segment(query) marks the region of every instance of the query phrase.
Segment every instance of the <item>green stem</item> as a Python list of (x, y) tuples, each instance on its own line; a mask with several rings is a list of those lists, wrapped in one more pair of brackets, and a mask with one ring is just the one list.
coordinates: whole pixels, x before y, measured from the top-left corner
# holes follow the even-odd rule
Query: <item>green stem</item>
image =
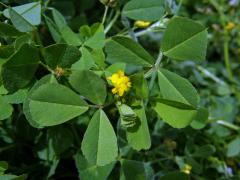
[(178, 14), (182, 6), (183, 0), (180, 0), (180, 1), (177, 8), (175, 15), (179, 15)]
[(151, 77), (151, 76), (154, 71), (154, 69), (152, 68), (144, 74), (144, 78), (146, 79), (150, 77)]
[(39, 65), (40, 64), (41, 65), (47, 70), (53, 74), (54, 74), (54, 71), (51, 69), (46, 65), (42, 62), (40, 61)]
[(198, 70), (202, 73), (207, 77), (211, 79), (217, 83), (221, 85), (225, 85), (226, 83), (222, 80), (219, 78), (214, 74), (209, 71), (201, 66), (198, 65), (196, 66), (197, 70)]
[[(157, 73), (158, 69), (161, 62), (163, 58), (163, 54), (160, 50), (160, 52), (156, 61), (156, 62), (152, 68), (151, 81), (150, 79), (149, 88), (149, 93), (150, 93), (154, 85), (155, 79), (156, 81)], [(148, 103), (148, 100), (146, 100), (145, 105), (146, 107)]]
[(225, 65), (228, 75), (229, 79), (232, 81), (234, 81), (234, 79), (231, 66), (229, 55), (229, 38), (227, 32), (224, 32), (225, 36), (224, 34), (224, 57)]
[(228, 128), (236, 131), (240, 131), (240, 127), (237, 126), (233, 124), (222, 120), (218, 120), (217, 123), (224, 126)]
[[(224, 50), (224, 57), (225, 67), (228, 74), (229, 79), (232, 81), (234, 81), (233, 73), (232, 71), (229, 55), (229, 36), (228, 32), (225, 28), (227, 21), (226, 23), (226, 18), (224, 12), (223, 6), (224, 8), (224, 6), (219, 4), (214, 0), (210, 0), (210, 2), (214, 7), (216, 9), (220, 16), (220, 22), (222, 26), (222, 27), (224, 30), (224, 42), (223, 46)], [(224, 1), (221, 2), (224, 3)]]
[(154, 72), (152, 75), (150, 82), (149, 89), (151, 91), (154, 85), (154, 84), (157, 74), (158, 69), (163, 57), (163, 53), (161, 52), (160, 52), (157, 60), (156, 61), (156, 62), (153, 68)]
[(10, 149), (15, 147), (15, 144), (13, 144), (0, 148), (0, 153), (2, 153), (2, 152)]
[(5, 4), (1, 2), (0, 3), (0, 4), (6, 8), (7, 8), (9, 7)]
[(45, 7), (47, 7), (51, 0), (47, 0), (45, 3)]
[(117, 20), (120, 14), (120, 11), (117, 11), (115, 15), (108, 25), (105, 29), (104, 33), (105, 32), (106, 35), (108, 32), (112, 27)]
[(34, 32), (33, 30), (33, 35), (36, 42), (40, 47), (43, 47), (43, 45), (39, 34), (37, 30), (35, 30)]
[(50, 83), (54, 83), (55, 79), (55, 77), (53, 73), (51, 76)]
[(106, 23), (105, 22), (108, 11), (109, 7), (107, 6), (105, 6), (105, 9), (104, 14), (102, 20), (102, 24)]

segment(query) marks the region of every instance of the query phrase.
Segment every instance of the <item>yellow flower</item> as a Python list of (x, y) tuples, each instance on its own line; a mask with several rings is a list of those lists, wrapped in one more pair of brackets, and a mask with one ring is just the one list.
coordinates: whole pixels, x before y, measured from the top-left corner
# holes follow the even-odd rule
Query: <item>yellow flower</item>
[(151, 22), (145, 21), (135, 21), (134, 26), (140, 28), (146, 28), (150, 26), (151, 24)]
[(230, 31), (235, 28), (236, 24), (235, 26), (235, 23), (231, 22), (228, 22), (228, 23), (225, 27), (226, 30)]
[(192, 169), (192, 166), (191, 166), (187, 164), (185, 164), (183, 170), (182, 168), (182, 172), (187, 173), (185, 174), (190, 174)]
[(123, 71), (119, 70), (116, 74), (115, 72), (111, 77), (108, 77), (108, 78), (112, 83), (114, 87), (112, 90), (113, 95), (114, 94), (118, 94), (120, 97), (124, 95), (124, 93), (128, 91), (130, 89), (131, 85), (131, 83), (129, 77), (125, 76), (125, 73)]

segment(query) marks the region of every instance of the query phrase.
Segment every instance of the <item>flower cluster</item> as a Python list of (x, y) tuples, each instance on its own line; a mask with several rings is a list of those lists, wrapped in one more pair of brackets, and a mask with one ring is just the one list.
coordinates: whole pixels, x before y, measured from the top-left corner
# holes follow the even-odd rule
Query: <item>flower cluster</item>
[(112, 83), (114, 87), (112, 90), (113, 95), (114, 94), (118, 94), (120, 97), (124, 95), (124, 93), (128, 91), (131, 86), (131, 83), (129, 77), (125, 76), (124, 72), (120, 70), (116, 73), (115, 73), (110, 77), (107, 78), (112, 82)]

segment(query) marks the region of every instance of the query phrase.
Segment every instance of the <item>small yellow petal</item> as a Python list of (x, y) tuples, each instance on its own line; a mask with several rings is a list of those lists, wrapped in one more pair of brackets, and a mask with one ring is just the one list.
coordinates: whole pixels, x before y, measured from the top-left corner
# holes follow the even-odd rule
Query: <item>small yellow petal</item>
[(123, 96), (124, 92), (124, 90), (120, 89), (119, 89), (118, 93), (120, 97)]
[(130, 78), (126, 76), (125, 75), (124, 71), (121, 70), (117, 71), (117, 73), (112, 74), (112, 76), (107, 78), (109, 81), (110, 79), (114, 87), (112, 90), (113, 95), (114, 94), (118, 94), (119, 96), (123, 96), (125, 92), (127, 92), (131, 86)]
[(112, 91), (113, 94), (116, 94), (118, 92), (117, 88), (113, 88)]
[(120, 69), (117, 73), (119, 77), (124, 77), (125, 75), (123, 71), (121, 70)]

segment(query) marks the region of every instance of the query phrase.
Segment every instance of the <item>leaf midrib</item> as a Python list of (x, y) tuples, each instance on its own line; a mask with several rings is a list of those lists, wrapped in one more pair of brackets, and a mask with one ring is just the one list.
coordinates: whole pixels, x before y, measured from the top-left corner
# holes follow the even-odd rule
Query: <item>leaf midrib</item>
[[(101, 104), (100, 105), (104, 104), (104, 102), (102, 102), (102, 97), (99, 95), (101, 94), (93, 90), (96, 88), (90, 88), (89, 91), (93, 92), (91, 93), (95, 95), (97, 104)], [(93, 87), (95, 86), (91, 84), (93, 84), (91, 80), (91, 77), (90, 79), (88, 75), (86, 78), (88, 81), (91, 87)], [(101, 85), (103, 81), (100, 79), (99, 78), (99, 82), (101, 82)], [(94, 72), (88, 71), (92, 73)], [(107, 98), (105, 96), (105, 99), (103, 101)], [(91, 74), (94, 75), (95, 77), (95, 74)], [(93, 99), (95, 98), (90, 98)]]
[[(161, 73), (163, 78), (170, 84), (170, 86), (174, 88), (178, 95), (180, 95), (180, 97), (184, 98), (182, 99), (186, 101), (186, 103), (189, 103), (187, 104), (192, 106), (192, 104), (188, 102), (188, 100), (180, 93), (182, 92), (178, 92), (180, 91), (172, 84), (170, 80), (168, 80), (168, 79), (160, 70), (159, 73)], [(161, 88), (160, 87), (160, 89), (161, 89)]]
[[(149, 63), (148, 62), (148, 61), (139, 56), (132, 51), (129, 51), (130, 50), (123, 45), (116, 41), (112, 39), (112, 41), (121, 46), (121, 47), (125, 47), (123, 48), (128, 51), (128, 52), (131, 52), (129, 53), (136, 57), (144, 61), (144, 64), (148, 65), (152, 65)], [(141, 64), (143, 63), (141, 62), (140, 62)], [(138, 62), (139, 62), (139, 61), (138, 60)]]
[(24, 15), (25, 14), (37, 6), (41, 4), (39, 2), (35, 2), (37, 3), (31, 6), (31, 7), (27, 9), (23, 12), (19, 15)]
[(206, 28), (204, 29), (203, 30), (196, 33), (191, 37), (187, 39), (184, 40), (176, 45), (170, 49), (168, 49), (168, 50), (164, 52), (164, 54), (168, 54), (172, 51), (173, 51), (187, 42), (192, 40), (194, 38), (203, 32), (206, 31)]
[(63, 105), (68, 106), (79, 107), (86, 108), (88, 107), (83, 105), (79, 105), (71, 104), (72, 103), (67, 104), (59, 102), (55, 102), (40, 100), (36, 100), (33, 98), (32, 100), (30, 97), (29, 101), (31, 102), (31, 101), (36, 102), (47, 103), (52, 104)]
[(99, 158), (99, 155), (98, 155), (100, 147), (99, 143), (100, 139), (100, 132), (102, 120), (102, 112), (103, 111), (99, 110), (99, 123), (98, 136), (97, 147), (97, 151), (96, 164), (99, 165), (99, 160), (100, 162)]
[[(20, 14), (15, 10), (12, 8), (9, 9), (14, 12), (14, 14), (15, 12), (17, 16), (18, 16), (26, 23), (34, 29), (36, 28), (28, 21)], [(9, 11), (10, 19), (11, 17), (10, 13)]]

